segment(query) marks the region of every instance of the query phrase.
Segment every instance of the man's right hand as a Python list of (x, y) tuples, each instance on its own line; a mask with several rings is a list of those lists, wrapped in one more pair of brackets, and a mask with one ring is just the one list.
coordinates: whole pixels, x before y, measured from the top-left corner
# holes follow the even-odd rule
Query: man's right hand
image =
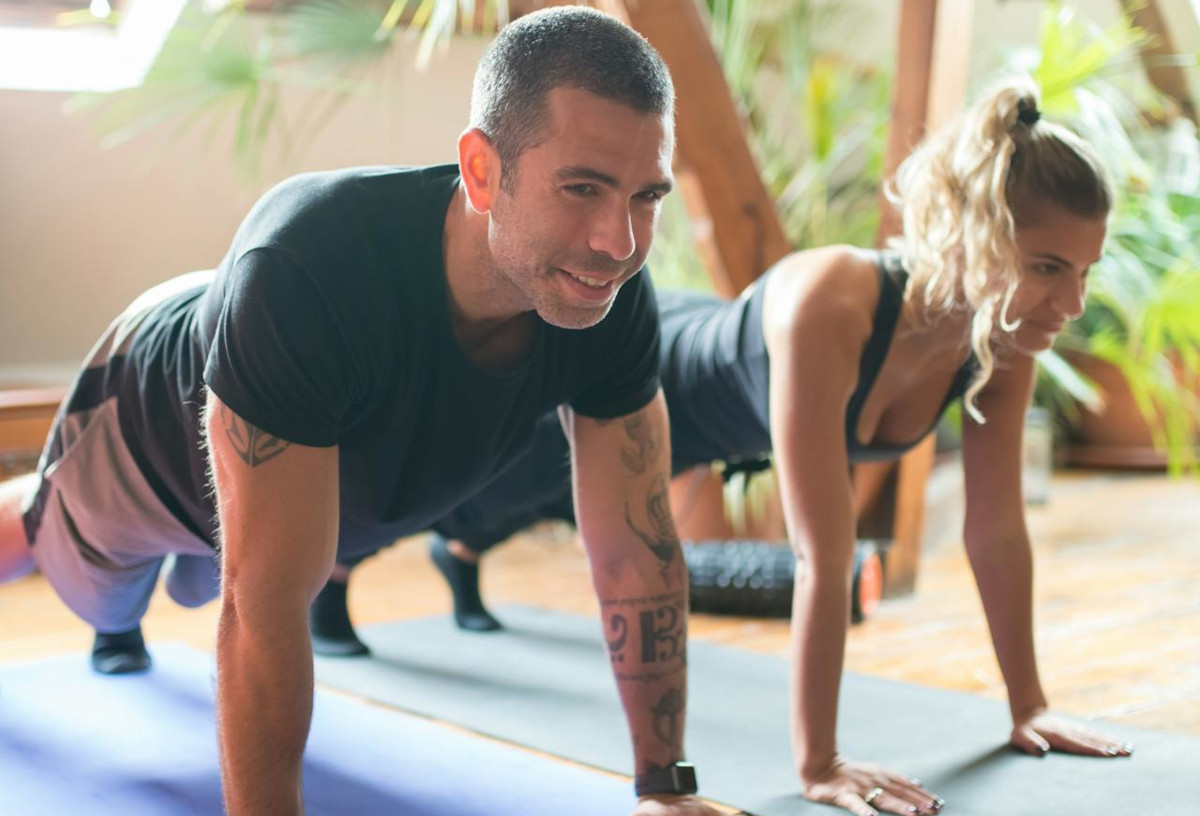
[(939, 814), (944, 803), (939, 797), (922, 787), (918, 781), (871, 764), (851, 762), (837, 756), (833, 761), (820, 771), (803, 780), (806, 797), (811, 801), (835, 805), (859, 816), (874, 816), (878, 813), (892, 813), (904, 816)]

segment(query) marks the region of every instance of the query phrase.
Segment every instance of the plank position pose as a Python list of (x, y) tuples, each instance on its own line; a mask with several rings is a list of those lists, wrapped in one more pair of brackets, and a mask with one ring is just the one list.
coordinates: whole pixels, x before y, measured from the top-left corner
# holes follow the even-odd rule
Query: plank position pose
[[(41, 570), (68, 606), (98, 631), (93, 665), (104, 673), (149, 666), (139, 625), (164, 560), (168, 593), (189, 607), (221, 596), (217, 652), (217, 714), (225, 799), (230, 814), (301, 813), (301, 762), (310, 722), (314, 680), (306, 612), (336, 562), (423, 529), (461, 503), (531, 445), (538, 419), (559, 407), (574, 457), (580, 528), (587, 543), (606, 628), (644, 613), (676, 621), (653, 673), (640, 670), (642, 644), (633, 636), (618, 684), (634, 746), (639, 815), (710, 816), (684, 760), (686, 574), (670, 516), (663, 513), (669, 461), (666, 412), (658, 381), (658, 316), (644, 264), (664, 195), (672, 188), (673, 90), (666, 66), (641, 36), (609, 16), (581, 8), (559, 8), (521, 18), (498, 36), (477, 67), (469, 127), (458, 141), (458, 164), (418, 169), (368, 168), (299, 176), (268, 192), (245, 219), (219, 269), (166, 283), (137, 300), (95, 347), (58, 418), (37, 474), (6, 483), (0, 496), (0, 578)], [(654, 451), (633, 469), (619, 457), (620, 442), (633, 427), (645, 433)]]
[[(783, 260), (733, 302), (693, 293), (660, 292), (663, 386), (671, 416), (673, 471), (719, 460), (773, 452), (790, 539), (804, 566), (796, 574), (792, 627), (792, 730), (795, 766), (806, 796), (860, 814), (934, 812), (942, 800), (900, 774), (845, 758), (838, 752), (836, 716), (848, 621), (855, 527), (849, 464), (898, 457), (925, 437), (952, 400), (964, 399), (964, 460), (967, 505), (965, 542), (1010, 698), (1013, 746), (1036, 756), (1052, 750), (1100, 756), (1128, 755), (1131, 748), (1050, 716), (1035, 660), (1032, 613), (1032, 562), (1020, 484), (1023, 419), (1032, 394), (1035, 353), (1049, 348), (1065, 322), (1081, 315), (1088, 269), (1101, 253), (1111, 201), (1110, 187), (1094, 153), (1068, 131), (1040, 119), (1036, 87), (1017, 79), (992, 90), (957, 120), (927, 139), (899, 170), (892, 193), (903, 220), (903, 235), (884, 253), (836, 245), (797, 253)], [(496, 625), (479, 599), (476, 555), (540, 517), (570, 518), (571, 496), (566, 480), (566, 442), (558, 429), (544, 422), (533, 451), (473, 499), (434, 526), (450, 545), (435, 539), (434, 558), (452, 583), (460, 625), (483, 629)], [(646, 425), (628, 424), (622, 455), (635, 462), (659, 445)], [(336, 611), (316, 606), (313, 613), (336, 621)]]

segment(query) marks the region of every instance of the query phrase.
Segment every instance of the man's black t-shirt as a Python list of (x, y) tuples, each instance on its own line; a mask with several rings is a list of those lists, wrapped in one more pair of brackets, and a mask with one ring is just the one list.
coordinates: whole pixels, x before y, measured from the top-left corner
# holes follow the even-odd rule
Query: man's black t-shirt
[(339, 446), (341, 498), (339, 556), (348, 557), (425, 528), (477, 491), (530, 445), (538, 419), (563, 402), (584, 416), (617, 417), (645, 406), (658, 389), (658, 323), (653, 291), (645, 270), (623, 286), (608, 317), (590, 329), (565, 331), (538, 320), (534, 345), (518, 368), (498, 375), (480, 370), (464, 355), (451, 326), (442, 252), (445, 215), (460, 176), (453, 165), (419, 169), (366, 168), (298, 176), (271, 190), (246, 217), (213, 281), (164, 300), (138, 329), (121, 373), (119, 390), (123, 436), (159, 496), (183, 522), (212, 543), (216, 513), (208, 487), (200, 424), (205, 385), (246, 421), (285, 440), (312, 446)]

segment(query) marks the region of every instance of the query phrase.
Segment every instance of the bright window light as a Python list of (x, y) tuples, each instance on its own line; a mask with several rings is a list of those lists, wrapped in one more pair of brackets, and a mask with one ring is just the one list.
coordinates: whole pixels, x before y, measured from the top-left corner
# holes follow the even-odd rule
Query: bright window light
[[(106, 92), (135, 86), (141, 83), (187, 0), (135, 0), (124, 5), (121, 23), (113, 32), (71, 28), (60, 29), (0, 27), (0, 88), (37, 91)], [(112, 12), (108, 0), (93, 0), (90, 9), (95, 16), (103, 18)]]
[(110, 15), (112, 11), (110, 4), (105, 0), (91, 0), (89, 7), (91, 14), (98, 19), (107, 19)]

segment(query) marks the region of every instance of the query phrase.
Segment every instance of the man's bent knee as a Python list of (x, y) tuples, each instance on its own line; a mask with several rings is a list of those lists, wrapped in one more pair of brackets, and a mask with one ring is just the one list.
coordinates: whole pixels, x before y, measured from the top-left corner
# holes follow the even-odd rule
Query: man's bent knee
[(171, 557), (168, 564), (165, 584), (168, 595), (177, 603), (188, 608), (196, 608), (213, 600), (219, 595), (220, 587), (219, 566), (214, 556), (176, 555)]

